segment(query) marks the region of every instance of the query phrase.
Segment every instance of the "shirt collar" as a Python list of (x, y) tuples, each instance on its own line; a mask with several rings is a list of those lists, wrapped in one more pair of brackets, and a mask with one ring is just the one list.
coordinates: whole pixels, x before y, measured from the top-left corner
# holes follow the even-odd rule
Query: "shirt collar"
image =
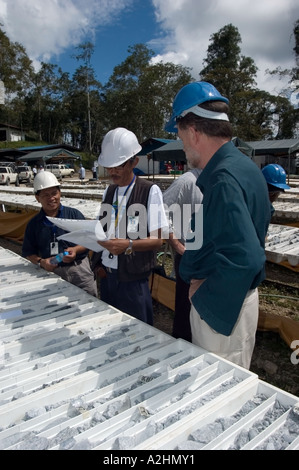
[(202, 171), (197, 180), (197, 184), (204, 195), (205, 186), (206, 187), (210, 179), (210, 177), (213, 172), (220, 162), (224, 159), (227, 154), (228, 149), (230, 145), (234, 145), (230, 142), (226, 142), (228, 143), (223, 144), (215, 153)]
[[(63, 208), (64, 208), (62, 204), (60, 204), (57, 215), (56, 217), (59, 218), (63, 218)], [(43, 209), (44, 208), (41, 208), (40, 213), (41, 217), (46, 219), (47, 220), (48, 220), (45, 212)]]

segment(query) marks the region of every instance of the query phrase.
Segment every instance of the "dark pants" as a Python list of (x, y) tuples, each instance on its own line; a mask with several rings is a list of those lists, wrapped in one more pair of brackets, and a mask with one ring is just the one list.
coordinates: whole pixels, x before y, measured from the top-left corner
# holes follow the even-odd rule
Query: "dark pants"
[(100, 297), (103, 301), (125, 313), (129, 314), (135, 318), (144, 322), (150, 325), (153, 325), (153, 311), (152, 300), (150, 292), (148, 279), (144, 279), (135, 281), (121, 282), (117, 280), (117, 270), (113, 270), (112, 273), (107, 272), (107, 276), (101, 279), (100, 284)]
[(179, 274), (179, 267), (180, 261), (182, 256), (176, 253), (175, 258), (176, 287), (175, 302), (175, 314), (173, 324), (173, 329), (172, 336), (176, 338), (181, 338), (186, 340), (192, 342), (191, 328), (190, 323), (190, 314), (191, 304), (189, 300), (189, 284), (185, 283), (181, 278)]

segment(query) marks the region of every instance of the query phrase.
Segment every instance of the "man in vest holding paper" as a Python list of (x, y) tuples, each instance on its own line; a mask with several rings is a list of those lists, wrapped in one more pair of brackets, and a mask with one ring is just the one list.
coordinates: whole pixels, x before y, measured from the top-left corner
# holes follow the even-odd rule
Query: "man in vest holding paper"
[(135, 175), (134, 170), (139, 160), (137, 155), (142, 149), (134, 133), (124, 128), (119, 127), (108, 132), (103, 139), (101, 151), (98, 161), (101, 166), (105, 168), (112, 183), (105, 191), (99, 217), (109, 240), (104, 242), (98, 242), (104, 249), (101, 255), (101, 264), (106, 274), (100, 281), (100, 294), (101, 300), (130, 315), (151, 325), (153, 324), (153, 315), (152, 300), (149, 287), (149, 277), (156, 263), (156, 252), (161, 246), (163, 241), (162, 230), (168, 230), (167, 218), (164, 210), (162, 192), (158, 186)]

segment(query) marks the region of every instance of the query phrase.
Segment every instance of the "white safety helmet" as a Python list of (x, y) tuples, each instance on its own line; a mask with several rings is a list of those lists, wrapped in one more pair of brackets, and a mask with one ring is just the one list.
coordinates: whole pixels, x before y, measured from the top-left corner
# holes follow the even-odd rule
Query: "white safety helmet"
[(38, 191), (48, 188), (53, 187), (60, 186), (60, 184), (54, 174), (48, 171), (38, 172), (34, 179), (34, 191), (35, 195)]
[(131, 158), (139, 153), (142, 148), (137, 139), (136, 135), (132, 132), (125, 128), (119, 127), (109, 131), (105, 136), (103, 140), (101, 149), (101, 153), (98, 159), (98, 163), (103, 167), (110, 168), (116, 167), (121, 165)]

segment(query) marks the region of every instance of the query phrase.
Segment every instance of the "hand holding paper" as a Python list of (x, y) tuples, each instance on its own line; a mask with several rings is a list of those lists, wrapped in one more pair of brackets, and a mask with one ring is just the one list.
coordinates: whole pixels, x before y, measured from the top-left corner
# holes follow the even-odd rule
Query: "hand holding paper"
[(107, 240), (105, 233), (99, 220), (64, 219), (60, 218), (47, 217), (50, 222), (68, 232), (56, 238), (59, 240), (65, 240), (75, 244), (83, 246), (93, 251), (98, 252), (102, 251), (104, 249), (96, 241), (103, 241)]

